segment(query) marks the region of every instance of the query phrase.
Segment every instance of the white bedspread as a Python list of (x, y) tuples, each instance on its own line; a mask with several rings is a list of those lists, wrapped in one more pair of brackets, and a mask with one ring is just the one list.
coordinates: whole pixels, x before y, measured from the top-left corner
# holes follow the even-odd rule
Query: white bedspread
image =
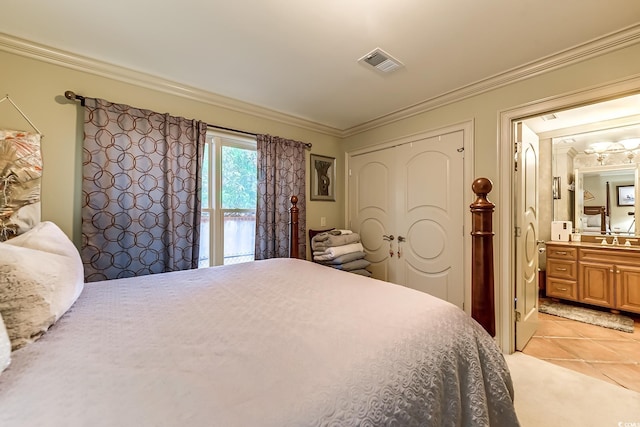
[(38, 341), (12, 353), (12, 364), (0, 377), (0, 426), (351, 426), (356, 425), (441, 426), (518, 426), (512, 402), (512, 385), (504, 359), (491, 338), (468, 315), (452, 305), (421, 292), (299, 260), (277, 259), (266, 261), (87, 284), (74, 306)]

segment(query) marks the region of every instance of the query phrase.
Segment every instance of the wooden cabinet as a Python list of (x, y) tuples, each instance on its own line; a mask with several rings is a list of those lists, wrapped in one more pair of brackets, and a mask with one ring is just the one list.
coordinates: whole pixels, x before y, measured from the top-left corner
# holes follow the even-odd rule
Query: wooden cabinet
[(626, 311), (640, 313), (640, 266), (618, 266), (618, 269), (616, 273), (617, 282), (616, 283), (616, 294), (617, 308)]
[(614, 301), (614, 279), (613, 266), (605, 264), (585, 262), (580, 262), (580, 280), (579, 285), (580, 297), (580, 301), (586, 303), (600, 306), (613, 308), (615, 304)]
[(577, 301), (578, 299), (577, 276), (577, 248), (573, 247), (557, 245), (547, 245), (547, 273), (546, 295), (552, 297)]
[(640, 248), (636, 247), (606, 246), (577, 242), (573, 243), (555, 242), (547, 242), (547, 282), (546, 296), (575, 301), (607, 308), (631, 312), (640, 313)]

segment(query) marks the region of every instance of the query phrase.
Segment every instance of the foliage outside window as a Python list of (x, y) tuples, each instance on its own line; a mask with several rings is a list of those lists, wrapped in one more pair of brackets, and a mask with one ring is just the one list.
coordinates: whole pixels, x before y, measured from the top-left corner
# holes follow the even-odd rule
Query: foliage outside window
[(255, 139), (240, 137), (212, 132), (207, 139), (202, 170), (202, 211), (201, 242), (199, 267), (245, 262), (254, 260), (255, 232), (255, 214), (257, 187), (257, 163)]

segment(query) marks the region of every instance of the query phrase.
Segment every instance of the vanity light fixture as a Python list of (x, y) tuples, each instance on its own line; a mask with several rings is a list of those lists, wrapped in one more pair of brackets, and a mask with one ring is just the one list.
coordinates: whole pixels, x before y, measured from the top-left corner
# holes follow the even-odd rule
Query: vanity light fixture
[(640, 145), (640, 138), (630, 138), (632, 139), (627, 139), (619, 142), (624, 146), (626, 152), (626, 156), (629, 162), (632, 163), (635, 156), (638, 152), (637, 150)]
[(638, 139), (631, 139), (618, 142), (602, 142), (594, 143), (584, 150), (584, 154), (596, 154), (596, 160), (603, 166), (604, 161), (609, 154), (622, 153), (626, 153), (626, 156), (630, 164), (637, 153), (633, 150), (640, 145), (640, 138)]

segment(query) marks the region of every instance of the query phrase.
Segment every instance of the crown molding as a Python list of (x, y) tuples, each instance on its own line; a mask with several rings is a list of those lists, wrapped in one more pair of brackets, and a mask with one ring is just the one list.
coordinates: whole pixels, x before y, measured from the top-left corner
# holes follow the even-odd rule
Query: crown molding
[(88, 73), (126, 83), (189, 99), (222, 108), (264, 119), (270, 120), (336, 137), (342, 137), (342, 130), (305, 119), (237, 100), (141, 72), (57, 49), (2, 33), (0, 33), (0, 50), (75, 70)]
[(305, 119), (188, 86), (155, 76), (46, 46), (5, 34), (0, 33), (0, 50), (49, 63), (185, 98), (222, 108), (340, 138), (345, 138), (386, 125), (526, 79), (636, 44), (640, 42), (640, 23), (546, 57), (444, 93), (413, 105), (346, 129), (339, 129)]
[(432, 110), (477, 95), (554, 70), (564, 67), (620, 49), (636, 44), (640, 42), (640, 23), (592, 40), (538, 60), (519, 66), (507, 71), (442, 94), (414, 105), (377, 118), (345, 130), (341, 133), (343, 138), (370, 130)]

